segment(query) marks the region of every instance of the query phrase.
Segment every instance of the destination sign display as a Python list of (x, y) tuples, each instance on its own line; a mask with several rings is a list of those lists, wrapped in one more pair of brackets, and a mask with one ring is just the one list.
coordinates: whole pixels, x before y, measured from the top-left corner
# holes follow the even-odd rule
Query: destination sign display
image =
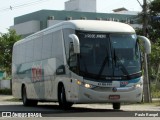
[(99, 38), (97, 39), (102, 39), (107, 38), (107, 35), (105, 34), (100, 34), (88, 33), (84, 33), (84, 38), (96, 39)]

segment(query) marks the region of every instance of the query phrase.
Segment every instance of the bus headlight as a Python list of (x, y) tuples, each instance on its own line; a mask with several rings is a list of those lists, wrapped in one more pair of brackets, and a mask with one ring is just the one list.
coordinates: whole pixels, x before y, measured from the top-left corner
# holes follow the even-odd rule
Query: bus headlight
[(77, 84), (86, 88), (90, 89), (95, 87), (96, 86), (86, 83), (85, 83), (79, 80), (77, 80)]
[(87, 88), (92, 88), (92, 85), (88, 84), (83, 85)]

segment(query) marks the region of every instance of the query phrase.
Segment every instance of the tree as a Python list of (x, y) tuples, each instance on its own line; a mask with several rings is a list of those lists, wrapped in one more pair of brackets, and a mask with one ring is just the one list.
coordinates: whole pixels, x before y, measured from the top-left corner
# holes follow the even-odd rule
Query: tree
[[(157, 77), (158, 68), (160, 65), (160, 0), (154, 0), (147, 5), (148, 7), (148, 27), (147, 32), (148, 36), (152, 43), (151, 42), (152, 46), (152, 52), (149, 56), (149, 79), (153, 81), (157, 79), (158, 75)], [(143, 35), (143, 33), (141, 29), (137, 29), (137, 31), (136, 32), (141, 35)], [(144, 13), (143, 12), (139, 14), (140, 22), (142, 22), (142, 17)], [(160, 77), (158, 78), (159, 80), (160, 78)]]
[(148, 33), (151, 40), (152, 41), (154, 42), (157, 41), (158, 38), (160, 38), (160, 0), (156, 0), (152, 1), (149, 5), (149, 16), (150, 20), (149, 18), (149, 24)]
[[(148, 66), (149, 74), (149, 83), (153, 81), (155, 81), (159, 80), (160, 77), (158, 73), (160, 72), (160, 40), (160, 8), (160, 0), (154, 0), (147, 4), (147, 0), (143, 0), (144, 3), (143, 6), (141, 5), (143, 8), (143, 10), (139, 15), (141, 22), (143, 21), (143, 35), (146, 35), (152, 42), (152, 52), (149, 56), (149, 68)], [(137, 32), (141, 34), (142, 34), (142, 30), (138, 29)], [(149, 91), (147, 89), (144, 91)], [(145, 92), (146, 95), (147, 92)], [(147, 102), (149, 99), (147, 100), (146, 98)], [(143, 85), (145, 86), (145, 84)]]
[(6, 71), (8, 75), (11, 75), (11, 71), (12, 57), (12, 52), (13, 46), (16, 41), (20, 40), (21, 36), (17, 35), (15, 30), (10, 30), (9, 28), (8, 33), (7, 33), (2, 34), (1, 32), (0, 41), (0, 70), (5, 71)]
[(149, 7), (149, 12), (148, 12), (150, 20), (149, 18), (149, 22), (148, 33), (150, 39), (152, 42), (152, 52), (150, 56), (150, 66), (151, 66), (149, 70), (150, 75), (148, 76), (150, 76), (150, 80), (154, 81), (155, 80), (158, 78), (159, 80), (159, 77), (157, 75), (159, 71), (160, 61), (160, 0), (154, 0), (148, 5)]
[(157, 41), (153, 43), (152, 41), (152, 53), (150, 55), (150, 63), (149, 76), (151, 81), (155, 81), (156, 80), (158, 76), (157, 77), (159, 66), (160, 68), (160, 38), (158, 39), (157, 40)]

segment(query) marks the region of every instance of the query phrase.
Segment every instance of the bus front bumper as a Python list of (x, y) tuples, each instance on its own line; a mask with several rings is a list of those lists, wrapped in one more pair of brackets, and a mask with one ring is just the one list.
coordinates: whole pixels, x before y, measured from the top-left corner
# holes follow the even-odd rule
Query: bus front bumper
[(110, 103), (119, 102), (117, 103), (122, 102), (130, 102), (134, 103), (137, 102), (141, 102), (143, 94), (143, 87), (142, 85), (140, 86), (125, 87), (121, 88), (98, 88), (92, 89), (86, 88), (83, 86), (79, 86), (79, 94), (78, 99), (76, 103)]

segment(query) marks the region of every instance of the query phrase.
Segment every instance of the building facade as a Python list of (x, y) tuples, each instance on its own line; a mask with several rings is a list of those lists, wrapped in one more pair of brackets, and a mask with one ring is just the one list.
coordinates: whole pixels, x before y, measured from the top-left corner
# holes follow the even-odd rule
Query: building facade
[(48, 27), (63, 21), (70, 20), (99, 20), (116, 21), (125, 23), (129, 24), (135, 28), (137, 27), (141, 27), (141, 25), (137, 24), (137, 21), (138, 13), (134, 14), (130, 14), (130, 13), (127, 9), (123, 8), (115, 9), (114, 13), (97, 13), (96, 10), (96, 6), (97, 0), (67, 0), (69, 1), (65, 2), (65, 10), (60, 11), (56, 10), (42, 10), (28, 14), (24, 15), (14, 18), (14, 25), (9, 28), (14, 29), (15, 29), (17, 33), (18, 34), (23, 36), (21, 37), (25, 37), (29, 35), (44, 29)]
[(68, 11), (72, 11), (87, 12), (96, 12), (96, 8), (97, 4), (96, 6), (96, 0), (70, 0), (66, 2), (65, 3), (65, 10)]
[(105, 13), (87, 12), (67, 11), (65, 10), (60, 11), (56, 10), (41, 10), (28, 14), (24, 15), (14, 18), (14, 25), (9, 28), (14, 29), (15, 29), (17, 33), (18, 34), (23, 36), (24, 37), (44, 29), (48, 27), (63, 21), (70, 20), (99, 20), (116, 21), (126, 23), (127, 23), (133, 26), (140, 26), (138, 25), (137, 24), (137, 20), (136, 22), (137, 15), (120, 14), (112, 13)]

